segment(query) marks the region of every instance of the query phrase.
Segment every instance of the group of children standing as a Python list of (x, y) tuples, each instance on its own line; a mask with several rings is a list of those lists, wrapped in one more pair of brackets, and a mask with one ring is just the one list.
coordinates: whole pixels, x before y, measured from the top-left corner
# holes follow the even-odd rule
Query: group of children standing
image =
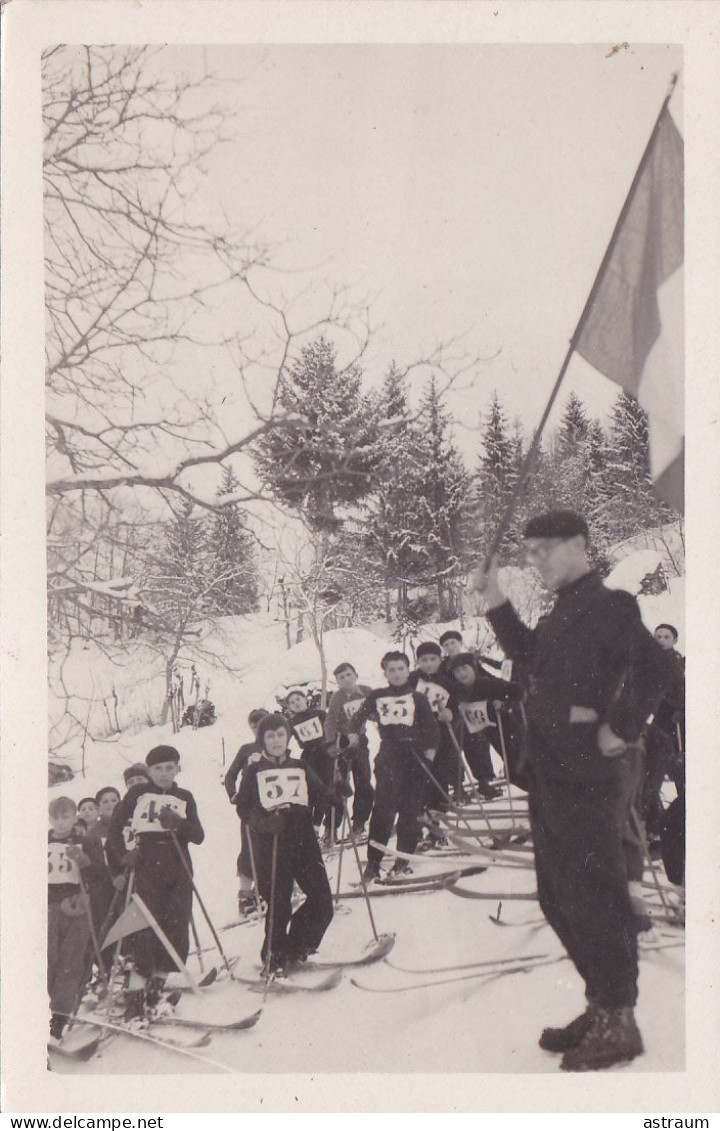
[[(325, 710), (310, 708), (302, 690), (289, 693), (286, 714), (257, 709), (248, 716), (254, 739), (241, 746), (224, 779), (225, 789), (241, 820), (241, 849), (238, 862), (240, 910), (259, 905), (265, 913), (265, 937), (261, 954), (267, 975), (281, 971), (317, 949), (334, 913), (322, 849), (335, 843), (345, 822), (356, 839), (370, 822), (365, 883), (374, 879), (397, 817), (398, 850), (412, 854), (418, 846), (427, 809), (448, 807), (450, 791), (462, 791), (464, 760), (486, 797), (496, 794), (486, 732), (498, 732), (500, 714), (516, 700), (515, 686), (488, 673), (464, 647), (459, 632), (419, 645), (415, 672), (405, 652), (389, 651), (380, 662), (387, 685), (374, 690), (358, 682), (357, 669), (347, 661), (334, 670), (338, 687)], [(127, 976), (122, 1001), (125, 1019), (142, 1018), (160, 999), (166, 974), (177, 966), (161, 935), (184, 963), (188, 956), (193, 889), (189, 844), (200, 845), (205, 837), (192, 794), (176, 785), (181, 759), (175, 747), (160, 745), (125, 773), (126, 793), (109, 786), (78, 803), (62, 796), (50, 802), (48, 968), (52, 1040), (59, 1040), (69, 1017), (75, 1012), (95, 966), (108, 973), (116, 956), (103, 942), (134, 892), (161, 930), (140, 929), (122, 939)], [(372, 785), (366, 723), (375, 722), (381, 735)], [(306, 898), (293, 914), (292, 896), (296, 883)], [(410, 865), (399, 859), (393, 869), (402, 874)], [(292, 737), (299, 747), (299, 758), (289, 751)]]
[[(497, 796), (487, 734), (502, 735), (501, 715), (520, 699), (517, 686), (486, 672), (474, 654), (464, 650), (460, 632), (447, 632), (438, 643), (425, 641), (417, 649), (417, 670), (413, 671), (406, 653), (391, 650), (380, 661), (387, 685), (374, 690), (359, 683), (356, 668), (346, 661), (334, 670), (337, 685), (326, 711), (309, 707), (304, 692), (296, 689), (288, 693), (286, 714), (270, 714), (258, 708), (248, 716), (256, 740), (241, 747), (225, 777), (225, 788), (242, 821), (241, 852), (238, 860), (240, 912), (248, 911), (260, 896), (266, 908), (266, 935), (262, 958), (275, 970), (301, 960), (316, 949), (332, 917), (332, 901), (320, 846), (329, 847), (340, 836), (344, 817), (354, 839), (363, 834), (369, 819), (367, 862), (362, 880), (370, 883), (380, 875), (380, 863), (397, 818), (397, 849), (406, 855), (416, 852), (424, 824), (433, 829), (427, 810), (448, 808), (451, 789), (456, 797), (463, 791), (464, 762), (485, 797)], [(380, 747), (375, 760), (373, 789), (366, 726), (370, 720), (378, 726)], [(305, 903), (292, 915), (291, 896), (295, 882), (306, 895)], [(392, 870), (401, 876), (412, 868), (399, 857)], [(288, 748), (291, 737), (299, 744), (300, 758), (293, 757)], [(353, 794), (352, 815), (345, 799)], [(430, 842), (439, 835), (430, 831)]]

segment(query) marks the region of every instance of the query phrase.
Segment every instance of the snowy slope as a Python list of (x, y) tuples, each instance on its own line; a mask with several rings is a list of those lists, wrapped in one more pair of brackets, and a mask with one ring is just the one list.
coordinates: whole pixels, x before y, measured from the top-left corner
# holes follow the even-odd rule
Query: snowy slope
[[(81, 1074), (212, 1071), (255, 1072), (546, 1072), (556, 1070), (558, 1059), (539, 1050), (535, 1041), (544, 1025), (564, 1022), (583, 1008), (579, 980), (567, 961), (492, 981), (477, 978), (384, 994), (355, 988), (347, 973), (341, 985), (328, 993), (268, 999), (258, 1026), (244, 1033), (215, 1035), (210, 1047), (199, 1052), (206, 1059), (194, 1061), (122, 1036), (111, 1042), (101, 1056), (83, 1065), (58, 1061), (57, 1070)], [(173, 735), (171, 727), (157, 727), (87, 747), (87, 776), (52, 788), (51, 795), (68, 794), (76, 800), (107, 784), (122, 785), (122, 769), (160, 742), (174, 743), (182, 754), (180, 784), (194, 792), (206, 833), (206, 843), (192, 850), (198, 887), (218, 927), (236, 918), (235, 860), (239, 846), (238, 819), (222, 787), (224, 738), (226, 764), (241, 742), (248, 740), (247, 712), (256, 705), (273, 706), (276, 688), (318, 676), (317, 659), (309, 640), (286, 652), (279, 626), (245, 622), (228, 628), (236, 673), (213, 671), (211, 693), (219, 717), (215, 726)], [(379, 932), (394, 932), (398, 938), (390, 960), (410, 968), (441, 967), (506, 956), (562, 953), (553, 933), (544, 923), (522, 924), (539, 916), (537, 903), (506, 900), (502, 919), (516, 925), (500, 929), (488, 920), (498, 901), (465, 900), (441, 891), (376, 898), (372, 907)], [(683, 950), (678, 948), (648, 953), (641, 963), (639, 1019), (647, 1054), (622, 1072), (676, 1071), (683, 1067)], [(389, 643), (369, 630), (353, 629), (327, 635), (329, 670), (343, 659), (354, 659), (364, 683), (377, 684), (379, 658)], [(363, 899), (342, 902), (322, 945), (322, 959), (353, 955), (373, 938)], [(240, 985), (220, 980), (199, 1002), (186, 995), (179, 1009), (187, 1016), (236, 1018), (257, 1009), (261, 999)], [(248, 974), (259, 959), (262, 929), (257, 923), (221, 933), (228, 955), (241, 955), (238, 969)], [(533, 891), (532, 871), (517, 873), (495, 867), (466, 883), (486, 892)], [(355, 972), (359, 982), (373, 987), (408, 986), (424, 979), (380, 964)], [(653, 599), (653, 620), (679, 620), (676, 590)], [(343, 890), (358, 874), (350, 849), (343, 854)], [(196, 906), (195, 917), (204, 944), (212, 941)], [(328, 862), (334, 887), (338, 855)], [(439, 863), (428, 860), (418, 870), (435, 871)]]

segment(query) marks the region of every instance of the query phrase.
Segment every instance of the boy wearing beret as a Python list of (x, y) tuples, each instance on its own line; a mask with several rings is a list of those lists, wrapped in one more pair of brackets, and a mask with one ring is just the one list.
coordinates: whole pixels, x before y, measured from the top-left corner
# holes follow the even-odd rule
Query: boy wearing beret
[[(134, 868), (134, 890), (142, 898), (184, 963), (189, 949), (188, 936), (192, 904), (192, 865), (188, 844), (203, 844), (204, 834), (192, 794), (174, 784), (180, 768), (180, 755), (174, 747), (163, 745), (151, 749), (146, 758), (149, 781), (133, 786), (114, 809), (106, 846), (109, 866), (113, 875), (120, 876), (129, 868)], [(143, 1018), (146, 1007), (154, 1007), (160, 999), (167, 973), (175, 969), (175, 964), (153, 931), (146, 928), (133, 936), (132, 950), (134, 963), (128, 987), (126, 1019)], [(132, 836), (132, 847), (128, 847), (126, 825)]]

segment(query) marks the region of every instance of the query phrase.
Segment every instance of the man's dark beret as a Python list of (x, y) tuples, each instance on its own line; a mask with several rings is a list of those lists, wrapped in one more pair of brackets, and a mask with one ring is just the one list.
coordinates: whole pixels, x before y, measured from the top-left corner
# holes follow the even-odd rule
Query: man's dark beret
[(574, 512), (565, 510), (554, 510), (533, 517), (529, 520), (524, 529), (523, 534), (524, 538), (556, 538), (567, 539), (580, 535), (589, 538), (589, 530), (587, 524), (583, 518)]
[(179, 764), (180, 756), (176, 748), (168, 745), (160, 745), (150, 750), (146, 757), (146, 765), (149, 767), (162, 763), (174, 761)]

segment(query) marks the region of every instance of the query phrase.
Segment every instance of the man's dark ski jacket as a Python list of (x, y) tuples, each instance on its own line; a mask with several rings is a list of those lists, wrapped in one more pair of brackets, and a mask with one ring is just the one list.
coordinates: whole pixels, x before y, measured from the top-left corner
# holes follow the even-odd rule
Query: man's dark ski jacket
[(593, 570), (575, 582), (560, 589), (554, 609), (536, 630), (528, 629), (508, 602), (487, 612), (488, 618), (505, 653), (520, 666), (527, 685), (526, 701), (532, 765), (544, 775), (565, 780), (596, 781), (612, 778), (617, 758), (603, 756), (597, 745), (598, 727), (604, 722), (630, 745), (636, 743), (648, 717), (656, 707), (672, 674), (669, 658), (643, 624), (635, 598), (625, 591), (606, 589), (598, 573)]

